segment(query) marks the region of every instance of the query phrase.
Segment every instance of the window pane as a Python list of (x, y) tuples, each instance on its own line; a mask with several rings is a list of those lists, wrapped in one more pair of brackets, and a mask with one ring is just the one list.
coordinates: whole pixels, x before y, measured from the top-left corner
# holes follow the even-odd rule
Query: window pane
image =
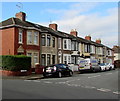
[(28, 43), (32, 43), (32, 31), (27, 31), (27, 41)]
[(20, 28), (19, 30), (19, 43), (22, 43), (22, 38), (23, 32)]
[(47, 46), (50, 46), (51, 42), (51, 38), (50, 35), (47, 35)]
[(35, 31), (34, 34), (34, 44), (38, 44), (38, 42), (39, 36), (38, 38), (39, 35), (37, 31)]
[(71, 63), (71, 56), (68, 56), (68, 64)]
[(34, 54), (33, 59), (34, 64), (39, 63), (38, 58), (38, 53), (34, 53), (33, 56)]
[(67, 42), (68, 41), (64, 40), (64, 48), (67, 49)]
[(42, 54), (42, 61), (41, 61), (43, 66), (47, 65), (46, 64), (46, 55), (44, 54)]
[(45, 35), (42, 35), (42, 46), (45, 46), (46, 44), (46, 40)]
[(64, 56), (64, 63), (67, 64), (67, 56)]
[(50, 65), (50, 54), (47, 54), (47, 65)]
[(61, 38), (59, 38), (58, 41), (58, 48), (61, 49)]
[(55, 46), (55, 38), (53, 36), (52, 45), (54, 48)]
[(52, 64), (55, 64), (55, 55), (53, 55), (52, 58)]

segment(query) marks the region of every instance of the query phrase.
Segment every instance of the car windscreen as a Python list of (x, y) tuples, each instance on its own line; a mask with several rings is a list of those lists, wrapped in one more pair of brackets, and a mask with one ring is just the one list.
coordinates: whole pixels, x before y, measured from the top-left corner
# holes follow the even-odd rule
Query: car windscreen
[(100, 66), (104, 66), (106, 64), (102, 63), (101, 62)]
[(63, 64), (59, 64), (55, 66), (58, 66), (56, 67), (63, 68), (68, 68), (70, 66)]

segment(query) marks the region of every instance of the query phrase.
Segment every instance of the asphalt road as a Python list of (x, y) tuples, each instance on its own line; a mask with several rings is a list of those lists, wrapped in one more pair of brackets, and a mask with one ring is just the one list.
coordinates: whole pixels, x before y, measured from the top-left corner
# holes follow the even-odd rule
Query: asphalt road
[(120, 97), (120, 92), (118, 92), (118, 70), (113, 70), (111, 71), (101, 72), (95, 73), (91, 73), (75, 74), (71, 77), (53, 78), (47, 78), (35, 80), (16, 80), (18, 79), (12, 80), (3, 80), (2, 83), (2, 99), (118, 99), (119, 95)]

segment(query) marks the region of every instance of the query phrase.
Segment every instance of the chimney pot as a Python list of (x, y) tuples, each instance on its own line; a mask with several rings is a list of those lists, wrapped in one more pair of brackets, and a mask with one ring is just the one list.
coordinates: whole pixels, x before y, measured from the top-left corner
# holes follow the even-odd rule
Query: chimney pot
[(91, 36), (89, 35), (84, 37), (86, 38), (84, 39), (91, 41)]
[(78, 32), (77, 32), (76, 28), (75, 30), (72, 29), (70, 33), (70, 35), (72, 35), (76, 37), (77, 37)]
[(96, 43), (101, 44), (101, 39), (98, 39), (97, 38)]
[(57, 30), (58, 25), (54, 23), (53, 24), (49, 24), (49, 28), (54, 29), (52, 30)]
[(18, 17), (20, 20), (25, 21), (26, 19), (26, 14), (23, 12), (18, 12), (20, 13), (16, 13), (15, 17), (16, 16), (17, 19)]

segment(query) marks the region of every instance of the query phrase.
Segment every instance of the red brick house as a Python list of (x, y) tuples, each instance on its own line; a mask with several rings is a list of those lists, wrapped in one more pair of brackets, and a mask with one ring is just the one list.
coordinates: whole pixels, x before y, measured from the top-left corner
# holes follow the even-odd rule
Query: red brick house
[(40, 38), (39, 33), (40, 33), (39, 29), (37, 29), (34, 25), (33, 26), (30, 22), (26, 21), (26, 14), (22, 12), (16, 14), (16, 18), (12, 18), (14, 17), (8, 19), (8, 20), (3, 21), (1, 24), (2, 26), (1, 25), (0, 29), (2, 40), (2, 53), (1, 51), (0, 55), (21, 55), (19, 54), (27, 55), (32, 57), (32, 66), (36, 65), (35, 64), (35, 63), (39, 63), (40, 47)]

